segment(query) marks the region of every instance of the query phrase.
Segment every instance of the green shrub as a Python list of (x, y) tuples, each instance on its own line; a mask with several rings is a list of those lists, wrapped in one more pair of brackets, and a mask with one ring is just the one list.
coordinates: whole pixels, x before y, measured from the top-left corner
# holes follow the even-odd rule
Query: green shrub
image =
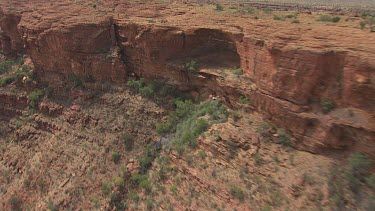
[(140, 172), (145, 174), (152, 165), (153, 160), (156, 158), (160, 150), (160, 146), (152, 145), (148, 145), (150, 146), (147, 146), (142, 156), (138, 158), (138, 160), (140, 163)]
[(1, 62), (0, 63), (0, 74), (2, 74), (8, 72), (14, 64), (14, 62), (9, 60), (5, 60)]
[(110, 183), (102, 183), (101, 186), (101, 188), (103, 195), (107, 196), (107, 194), (108, 196), (110, 192), (112, 188), (112, 187)]
[(368, 187), (369, 185), (371, 189), (375, 191), (375, 174), (373, 174), (366, 179), (366, 183), (368, 184)]
[(123, 178), (119, 177), (115, 177), (113, 180), (115, 185), (118, 187), (123, 187), (125, 183), (125, 180)]
[(76, 74), (72, 73), (74, 74), (70, 74), (68, 77), (68, 82), (73, 83), (73, 87), (76, 88), (83, 87), (83, 84), (79, 77)]
[(223, 11), (223, 6), (219, 4), (216, 4), (215, 10), (218, 11)]
[(112, 161), (116, 164), (119, 163), (121, 155), (117, 152), (112, 152), (111, 157)]
[(331, 111), (335, 109), (335, 106), (333, 102), (331, 101), (323, 101), (322, 103), (321, 101), (322, 111), (324, 114), (327, 114)]
[(240, 96), (239, 98), (239, 102), (242, 104), (250, 104), (250, 103), (249, 99), (244, 96)]
[(361, 29), (363, 30), (365, 28), (366, 24), (366, 22), (365, 21), (361, 21), (360, 24)]
[(340, 21), (340, 17), (337, 16), (332, 18), (332, 22), (336, 23)]
[(255, 155), (254, 153), (254, 160), (256, 165), (261, 165), (263, 161), (263, 160), (260, 153), (256, 153)]
[(284, 21), (286, 19), (283, 17), (278, 15), (274, 15), (273, 19), (276, 20)]
[(157, 125), (156, 130), (159, 135), (164, 135), (171, 132), (172, 128), (172, 127), (169, 122), (165, 122), (167, 123), (161, 123)]
[(252, 14), (254, 12), (254, 8), (251, 6), (247, 6), (246, 9), (247, 12)]
[(135, 90), (135, 91), (139, 91), (143, 86), (144, 88), (145, 82), (143, 78), (142, 78), (138, 80), (130, 79), (128, 80), (127, 85), (128, 86)]
[(282, 129), (278, 129), (278, 143), (284, 146), (288, 147), (292, 147), (294, 144), (294, 142), (292, 141), (290, 136), (286, 130), (281, 128)]
[(147, 175), (141, 174), (135, 174), (129, 179), (132, 179), (130, 180), (136, 184), (136, 185), (140, 185), (141, 182), (145, 180), (149, 180), (148, 179)]
[(240, 188), (234, 185), (231, 185), (230, 188), (230, 192), (233, 197), (235, 197), (241, 201), (241, 202), (245, 200), (245, 192)]
[(134, 140), (132, 136), (127, 134), (123, 134), (122, 139), (124, 145), (126, 150), (131, 151), (133, 148), (134, 144)]
[(210, 125), (209, 125), (208, 121), (207, 121), (204, 119), (201, 118), (197, 120), (194, 130), (194, 135), (199, 135), (203, 133), (203, 132), (207, 130)]
[(268, 14), (272, 13), (273, 10), (270, 8), (266, 8), (262, 10), (264, 11), (264, 12)]
[(136, 203), (138, 203), (140, 199), (140, 198), (137, 192), (133, 190), (131, 191), (127, 194), (127, 198), (131, 199), (132, 200)]
[(332, 21), (332, 17), (328, 15), (321, 15), (318, 20), (320, 21), (327, 22), (331, 22)]
[(45, 94), (43, 90), (39, 89), (36, 89), (33, 91), (28, 95), (29, 103), (30, 108), (36, 109), (38, 105), (38, 103), (42, 98), (44, 95)]
[(325, 14), (327, 15), (324, 15), (320, 16), (318, 20), (324, 22), (332, 22), (336, 23), (340, 21), (340, 17), (336, 16), (337, 17), (332, 17), (332, 16)]
[(127, 206), (128, 205), (124, 202), (122, 200), (123, 197), (122, 196), (119, 192), (114, 192), (113, 194), (112, 192), (110, 199), (109, 204), (112, 209), (110, 210), (126, 210)]
[(139, 89), (140, 94), (145, 97), (150, 97), (154, 95), (154, 90), (149, 86), (145, 86), (147, 87), (143, 87)]
[(140, 187), (146, 191), (148, 193), (150, 193), (152, 188), (151, 189), (151, 184), (149, 180), (147, 179), (143, 180), (142, 180), (139, 185), (140, 185)]
[(295, 15), (291, 14), (287, 15), (286, 14), (285, 18), (289, 18), (290, 19), (295, 17)]
[(17, 196), (13, 196), (9, 198), (8, 203), (10, 206), (10, 210), (13, 211), (18, 211), (22, 210), (23, 205), (23, 201), (21, 197)]
[(242, 68), (233, 68), (232, 70), (233, 74), (238, 75), (242, 75), (243, 73), (243, 72)]
[(237, 9), (237, 7), (235, 6), (230, 6), (227, 8), (232, 9)]
[(202, 159), (206, 158), (207, 155), (205, 151), (203, 150), (199, 150), (198, 153), (199, 157)]
[(173, 185), (170, 187), (170, 191), (174, 194), (177, 194), (177, 187)]
[(185, 70), (191, 72), (196, 72), (198, 69), (198, 65), (197, 61), (193, 60), (190, 61), (185, 64)]
[(8, 77), (1, 78), (0, 81), (0, 87), (3, 87), (11, 83), (16, 80), (16, 77), (14, 76), (6, 76)]
[[(220, 101), (208, 101), (197, 105), (193, 105), (191, 101), (176, 101), (177, 108), (171, 115), (169, 120), (174, 127), (173, 131), (175, 131), (173, 144), (176, 150), (181, 154), (184, 150), (184, 145), (188, 145), (193, 148), (194, 148), (198, 145), (196, 140), (211, 124), (226, 121), (228, 116), (228, 113), (225, 106), (221, 105)], [(210, 117), (207, 119), (199, 118), (206, 115)]]
[(346, 178), (352, 191), (356, 192), (358, 191), (360, 187), (361, 181), (364, 181), (366, 177), (370, 172), (371, 168), (373, 164), (373, 161), (365, 155), (361, 153), (354, 153), (349, 157), (349, 161), (348, 168), (346, 174)]
[(296, 23), (297, 24), (301, 22), (297, 19), (295, 19), (291, 21), (293, 22), (291, 23)]

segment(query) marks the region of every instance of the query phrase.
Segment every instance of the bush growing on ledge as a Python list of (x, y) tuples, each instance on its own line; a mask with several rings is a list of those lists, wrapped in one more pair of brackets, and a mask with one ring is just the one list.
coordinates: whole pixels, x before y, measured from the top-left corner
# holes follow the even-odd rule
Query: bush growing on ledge
[(232, 70), (233, 74), (238, 75), (242, 75), (243, 73), (243, 72), (242, 68), (233, 68)]
[(0, 74), (2, 74), (8, 72), (11, 68), (14, 63), (14, 62), (9, 60), (5, 60), (1, 62), (0, 65)]
[(193, 102), (189, 100), (181, 101), (183, 100), (175, 100), (176, 109), (170, 115), (167, 122), (161, 124), (157, 126), (158, 133), (162, 135), (168, 133), (173, 133), (173, 139), (171, 144), (172, 148), (176, 149), (181, 155), (185, 150), (184, 146), (187, 145), (194, 149), (197, 145), (197, 138), (205, 131), (209, 128), (209, 126), (215, 123), (226, 122), (228, 115), (227, 108), (218, 101), (207, 101), (203, 103), (199, 104), (193, 104)]
[(294, 143), (291, 139), (290, 135), (288, 133), (285, 129), (281, 128), (282, 129), (278, 129), (278, 143), (284, 146), (288, 147), (292, 147), (294, 144)]
[(70, 74), (68, 77), (68, 82), (69, 82), (73, 83), (73, 87), (76, 88), (83, 87), (83, 84), (79, 77), (75, 74)]
[(250, 103), (249, 99), (244, 96), (240, 96), (239, 98), (239, 102), (242, 104), (250, 104)]
[(33, 91), (28, 95), (29, 103), (30, 108), (36, 109), (38, 105), (38, 103), (42, 98), (44, 95), (45, 94), (43, 90), (39, 89), (36, 89)]
[(185, 70), (192, 72), (196, 72), (198, 69), (198, 65), (197, 61), (193, 60), (190, 60), (192, 61), (186, 63), (185, 66)]
[(0, 87), (3, 87), (11, 83), (16, 80), (16, 77), (14, 76), (9, 76), (7, 77), (1, 78), (0, 81)]
[(324, 114), (327, 114), (331, 111), (335, 109), (335, 104), (334, 106), (333, 102), (329, 101), (323, 101), (322, 103), (321, 101), (322, 111)]

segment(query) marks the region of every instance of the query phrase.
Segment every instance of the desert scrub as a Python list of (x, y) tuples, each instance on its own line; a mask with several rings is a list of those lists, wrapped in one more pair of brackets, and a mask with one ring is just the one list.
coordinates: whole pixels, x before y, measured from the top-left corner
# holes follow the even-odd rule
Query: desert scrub
[(226, 122), (228, 117), (227, 109), (220, 101), (216, 100), (211, 100), (203, 102), (199, 104), (195, 104), (189, 100), (181, 101), (183, 100), (176, 100), (175, 103), (176, 109), (170, 115), (167, 122), (161, 124), (157, 126), (157, 130), (160, 135), (163, 135), (169, 133), (173, 133), (173, 139), (171, 143), (171, 147), (175, 149), (180, 155), (185, 151), (185, 146), (189, 146), (193, 148), (197, 147), (197, 143), (196, 139), (213, 124), (217, 123)]
[(327, 22), (331, 22), (336, 23), (340, 21), (340, 17), (337, 16), (333, 17), (329, 15), (323, 15), (319, 17), (318, 21)]
[(353, 192), (357, 192), (362, 182), (366, 180), (366, 177), (370, 174), (371, 168), (374, 162), (374, 161), (365, 155), (361, 153), (353, 153), (349, 158), (348, 168), (346, 174), (346, 178), (349, 184), (349, 185)]
[(292, 24), (293, 23), (297, 24), (301, 22), (297, 19), (293, 19), (295, 20), (292, 20)]
[(264, 12), (268, 14), (272, 13), (273, 10), (270, 8), (266, 8), (262, 10), (264, 11)]
[(112, 189), (112, 185), (109, 183), (102, 183), (101, 185), (101, 189), (104, 196), (110, 195), (108, 194), (110, 193)]
[(68, 77), (68, 82), (73, 84), (74, 89), (75, 88), (79, 88), (83, 87), (83, 84), (80, 78), (75, 74), (70, 74)]
[(122, 137), (122, 141), (125, 147), (125, 148), (127, 151), (131, 151), (133, 149), (134, 143), (134, 139), (131, 135), (125, 134), (123, 134)]
[(263, 160), (260, 153), (256, 153), (255, 155), (254, 153), (253, 159), (254, 157), (255, 164), (259, 166), (260, 165), (262, 164)]
[(217, 11), (223, 11), (223, 9), (224, 9), (222, 5), (218, 4), (216, 4), (215, 9)]
[(143, 174), (135, 174), (130, 178), (133, 184), (134, 185), (138, 186), (143, 189), (148, 193), (150, 193), (152, 189), (151, 184), (149, 180), (147, 175)]
[(10, 60), (5, 60), (1, 62), (0, 63), (0, 74), (6, 73), (6, 72), (10, 71), (10, 70), (14, 64), (14, 62)]
[(194, 60), (192, 60), (190, 61), (186, 63), (185, 62), (184, 68), (186, 71), (191, 72), (196, 72), (198, 69), (198, 62)]
[(233, 68), (232, 70), (233, 74), (238, 75), (242, 75), (243, 73), (243, 72), (242, 68)]
[(3, 87), (11, 83), (16, 80), (16, 77), (14, 76), (6, 76), (8, 77), (0, 78), (0, 87)]
[(332, 101), (322, 101), (321, 104), (322, 108), (322, 112), (325, 114), (327, 114), (333, 110), (334, 110), (336, 106), (334, 104)]
[(13, 211), (18, 211), (23, 209), (23, 201), (21, 197), (17, 196), (13, 196), (9, 198), (8, 203), (10, 206), (10, 210)]
[(276, 15), (274, 15), (273, 19), (276, 20), (283, 21), (286, 19), (282, 16)]
[(360, 24), (360, 28), (363, 30), (365, 27), (366, 26), (366, 22), (364, 21), (362, 21), (358, 24)]
[(28, 96), (29, 103), (29, 107), (33, 109), (37, 109), (39, 101), (41, 100), (44, 95), (45, 94), (43, 90), (39, 89), (35, 89), (35, 90), (31, 92)]
[(238, 199), (242, 202), (245, 200), (245, 192), (240, 188), (234, 185), (231, 185), (229, 189), (230, 190), (230, 194), (234, 197)]
[(116, 164), (119, 163), (121, 155), (117, 152), (112, 152), (111, 157), (112, 161)]
[(249, 99), (244, 96), (240, 96), (239, 98), (239, 102), (242, 104), (250, 104), (250, 103)]
[(246, 9), (247, 12), (251, 14), (254, 13), (254, 7), (250, 6), (247, 6)]
[(142, 77), (141, 79), (137, 80), (132, 79), (128, 80), (127, 85), (137, 92), (141, 94), (142, 96), (146, 97), (150, 97), (154, 96), (155, 92), (155, 88), (156, 88), (153, 83), (146, 85), (145, 81)]
[(292, 147), (294, 146), (294, 142), (291, 140), (291, 136), (290, 135), (285, 129), (281, 128), (280, 129), (279, 128), (277, 132), (278, 134), (278, 143), (284, 146), (288, 147)]

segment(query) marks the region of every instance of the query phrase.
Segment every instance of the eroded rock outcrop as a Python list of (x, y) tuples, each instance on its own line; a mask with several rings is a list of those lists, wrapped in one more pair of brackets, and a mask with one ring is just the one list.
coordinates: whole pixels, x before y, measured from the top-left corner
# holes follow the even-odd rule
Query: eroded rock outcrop
[[(6, 7), (0, 12), (1, 42), (3, 51), (8, 54), (27, 53), (33, 61), (38, 75), (54, 87), (63, 89), (65, 80), (73, 74), (85, 81), (96, 82), (108, 81), (120, 83), (124, 82), (129, 72), (147, 79), (158, 80), (178, 87), (183, 90), (222, 96), (228, 104), (234, 105), (241, 95), (247, 96), (255, 108), (278, 126), (286, 128), (295, 136), (298, 148), (320, 153), (323, 149), (336, 148), (362, 151), (375, 157), (375, 119), (374, 115), (375, 93), (374, 81), (375, 73), (374, 47), (359, 44), (357, 48), (344, 39), (333, 41), (338, 37), (342, 38), (347, 33), (346, 29), (338, 29), (336, 38), (317, 34), (318, 30), (312, 30), (307, 27), (302, 27), (296, 30), (286, 27), (284, 34), (272, 33), (247, 26), (233, 26), (228, 23), (222, 23), (220, 28), (206, 23), (199, 25), (186, 24), (181, 26), (173, 25), (150, 24), (138, 19), (133, 7), (126, 8), (122, 5), (114, 5), (113, 13), (90, 16), (90, 7), (82, 10), (81, 19), (74, 19), (73, 15), (77, 5), (67, 3), (55, 6), (68, 11), (58, 13), (52, 21), (25, 9), (21, 12), (13, 12)], [(328, 100), (338, 108), (328, 115), (322, 114), (320, 103)], [(219, 74), (217, 70), (227, 70), (242, 67), (243, 75), (235, 77)], [(186, 72), (182, 67), (191, 60), (197, 61), (200, 70), (194, 73)], [(158, 17), (162, 7), (155, 6), (158, 10), (149, 13)], [(375, 37), (369, 37), (367, 42), (375, 41)], [(167, 10), (164, 17), (170, 15)], [(130, 16), (121, 17), (123, 13)]]

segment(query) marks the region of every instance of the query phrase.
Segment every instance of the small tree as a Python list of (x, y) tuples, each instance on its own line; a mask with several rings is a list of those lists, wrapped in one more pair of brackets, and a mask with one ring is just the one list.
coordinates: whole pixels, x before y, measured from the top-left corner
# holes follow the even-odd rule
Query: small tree
[(219, 4), (216, 4), (216, 6), (215, 10), (219, 11), (223, 11), (223, 6)]
[(366, 22), (365, 21), (361, 21), (360, 24), (361, 29), (363, 30), (365, 28), (366, 24)]
[(115, 164), (117, 164), (119, 161), (121, 156), (120, 155), (118, 152), (113, 152), (111, 156), (112, 159)]

